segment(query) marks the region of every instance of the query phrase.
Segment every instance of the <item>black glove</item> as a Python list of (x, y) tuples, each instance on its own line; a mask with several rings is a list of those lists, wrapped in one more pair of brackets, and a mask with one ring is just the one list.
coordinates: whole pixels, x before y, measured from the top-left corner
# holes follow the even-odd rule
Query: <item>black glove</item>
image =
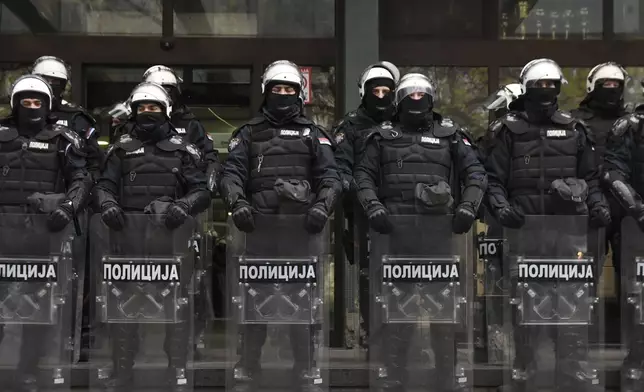
[(522, 227), (525, 223), (525, 214), (517, 207), (513, 207), (507, 206), (497, 210), (498, 219), (502, 226), (514, 229), (518, 229)]
[(106, 225), (112, 230), (119, 231), (123, 229), (125, 225), (125, 216), (124, 212), (121, 207), (117, 204), (113, 203), (108, 203), (103, 205), (101, 214), (101, 218)]
[(255, 227), (253, 215), (253, 211), (248, 203), (244, 201), (240, 201), (236, 203), (234, 210), (233, 208), (232, 217), (233, 221), (236, 227), (240, 230), (247, 233), (254, 231)]
[(461, 203), (457, 208), (453, 218), (453, 232), (456, 234), (462, 234), (468, 232), (476, 219), (476, 214), (474, 210), (469, 203)]
[(595, 205), (590, 211), (590, 226), (594, 228), (599, 228), (608, 226), (611, 222), (611, 217), (609, 208), (605, 206), (601, 205)]
[(392, 224), (389, 219), (389, 215), (387, 210), (384, 206), (380, 205), (372, 209), (368, 214), (368, 218), (370, 226), (376, 231), (382, 234), (390, 234), (394, 229)]
[(72, 209), (71, 200), (63, 203), (49, 215), (47, 222), (48, 229), (52, 232), (58, 232), (62, 230), (72, 221), (73, 213)]
[(309, 233), (313, 234), (317, 234), (321, 232), (324, 228), (328, 220), (328, 216), (326, 212), (322, 208), (317, 206), (313, 206), (308, 210), (305, 222), (305, 228)]
[(188, 212), (189, 208), (185, 203), (178, 202), (169, 206), (165, 214), (164, 223), (169, 230), (173, 230), (181, 226), (186, 220), (190, 216)]

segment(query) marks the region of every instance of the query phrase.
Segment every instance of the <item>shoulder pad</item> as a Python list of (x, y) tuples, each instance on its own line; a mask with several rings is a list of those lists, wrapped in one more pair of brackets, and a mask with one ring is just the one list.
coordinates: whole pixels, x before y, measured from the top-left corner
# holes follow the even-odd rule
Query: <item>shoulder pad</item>
[(266, 118), (262, 116), (257, 116), (248, 121), (245, 125), (256, 125), (264, 123), (266, 120)]
[(155, 145), (161, 149), (165, 151), (170, 151), (168, 152), (184, 149), (187, 143), (184, 138), (178, 135), (175, 135), (169, 138), (160, 141)]
[(313, 124), (313, 122), (307, 118), (303, 116), (298, 116), (293, 119), (293, 123), (294, 122), (298, 124), (307, 125)]
[(81, 115), (85, 117), (92, 124), (96, 124), (96, 120), (94, 118), (86, 109), (79, 105), (69, 102), (65, 101), (59, 108), (60, 111), (69, 113), (73, 113), (77, 115)]
[(497, 119), (489, 125), (488, 130), (488, 132), (492, 134), (493, 135), (495, 135), (500, 131), (504, 124), (503, 123), (500, 119)]
[(124, 150), (128, 152), (134, 151), (140, 148), (144, 144), (140, 140), (132, 138), (129, 134), (126, 134), (121, 136), (119, 140), (115, 144), (115, 146)]
[(499, 119), (503, 125), (504, 125), (513, 133), (517, 134), (521, 134), (527, 132), (528, 128), (527, 124), (525, 124), (525, 120), (521, 117), (515, 113), (510, 112)]
[(377, 126), (376, 131), (383, 139), (389, 140), (393, 140), (399, 138), (403, 136), (401, 131), (393, 126), (391, 122), (387, 121)]
[(611, 132), (616, 136), (621, 136), (628, 131), (631, 126), (635, 126), (641, 121), (636, 115), (632, 114), (619, 119), (612, 125)]
[[(335, 139), (327, 130), (320, 126), (315, 126), (315, 128), (319, 133), (320, 134), (318, 138), (322, 145), (323, 144), (327, 144), (326, 141), (328, 141), (328, 145), (330, 145), (334, 150), (337, 146)], [(306, 129), (309, 129), (307, 128), (304, 130), (304, 134), (306, 134)]]
[(434, 136), (439, 137), (447, 137), (455, 134), (459, 127), (458, 125), (454, 123), (451, 119), (447, 117), (443, 117), (440, 122), (436, 121), (434, 123), (434, 127), (433, 132)]
[(200, 152), (195, 145), (191, 144), (187, 144), (186, 146), (185, 144), (185, 151), (187, 151), (195, 160), (196, 161), (200, 161), (202, 157)]
[(58, 125), (53, 126), (62, 133), (60, 134), (71, 143), (73, 144), (76, 149), (80, 149), (82, 147), (83, 141), (79, 135), (75, 132), (68, 128)]
[(570, 124), (575, 120), (569, 112), (558, 110), (552, 115), (551, 120), (554, 122), (558, 124), (566, 125)]
[(177, 114), (180, 114), (182, 119), (185, 120), (192, 120), (196, 118), (196, 117), (193, 112), (192, 112), (187, 108), (184, 106), (179, 110)]
[(12, 127), (0, 126), (0, 142), (7, 142), (13, 140), (14, 140), (20, 135), (15, 127)]

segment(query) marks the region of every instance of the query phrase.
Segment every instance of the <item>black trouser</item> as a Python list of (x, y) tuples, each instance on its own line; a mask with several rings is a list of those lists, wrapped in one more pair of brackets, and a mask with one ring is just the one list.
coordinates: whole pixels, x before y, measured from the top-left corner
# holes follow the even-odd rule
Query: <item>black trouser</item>
[(359, 295), (359, 309), (362, 320), (360, 324), (369, 338), (369, 309), (370, 299), (369, 276), (368, 234), (369, 230), (368, 221), (361, 206), (351, 198), (347, 197), (344, 203), (344, 212), (348, 227), (344, 234), (343, 242), (347, 258), (351, 264), (355, 264), (355, 260), (358, 259), (359, 275), (358, 287)]
[[(383, 325), (381, 342), (382, 360), (387, 371), (387, 375), (381, 389), (395, 391), (402, 391), (409, 388), (409, 365), (408, 361), (411, 342), (416, 330), (416, 324), (389, 324)], [(457, 335), (454, 325), (430, 325), (430, 341), (435, 360), (435, 369), (423, 385), (429, 385), (432, 392), (451, 392), (457, 389), (455, 370), (457, 365), (456, 342)]]
[[(313, 325), (289, 325), (289, 332), (293, 358), (293, 383), (304, 383), (303, 374), (309, 372), (311, 368), (316, 366), (315, 359), (314, 334), (317, 326)], [(261, 369), (262, 348), (266, 340), (267, 334), (267, 325), (243, 325), (241, 328), (241, 357), (236, 367), (243, 369), (247, 372), (254, 382), (258, 382)]]

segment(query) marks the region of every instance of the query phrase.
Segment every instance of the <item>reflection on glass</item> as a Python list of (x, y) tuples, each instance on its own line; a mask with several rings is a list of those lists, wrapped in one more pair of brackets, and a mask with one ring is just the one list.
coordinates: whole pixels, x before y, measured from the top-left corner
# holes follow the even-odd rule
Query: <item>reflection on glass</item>
[(332, 128), (335, 123), (335, 67), (311, 67), (311, 88), (309, 89), (310, 99), (310, 103), (305, 106), (305, 113), (309, 119), (328, 130)]
[(251, 36), (274, 37), (333, 37), (335, 33), (335, 5), (334, 0), (252, 0), (240, 1), (218, 0), (185, 0), (175, 2), (174, 28), (176, 35), (181, 36), (191, 35), (210, 36)]
[[(563, 72), (569, 84), (563, 85), (558, 100), (560, 109), (565, 110), (571, 110), (576, 108), (586, 95), (586, 80), (591, 68), (563, 68)], [(518, 83), (520, 72), (522, 68), (501, 68), (499, 74), (499, 79), (502, 86), (510, 83)]]
[(614, 31), (617, 37), (622, 38), (641, 38), (643, 34), (641, 22), (644, 10), (644, 5), (638, 0), (614, 0)]
[(644, 90), (642, 87), (641, 82), (644, 81), (644, 67), (625, 67), (626, 70), (630, 77), (626, 85), (624, 95), (627, 106), (632, 109), (637, 105), (644, 103)]
[(520, 0), (499, 0), (501, 14), (500, 19), (500, 38), (505, 39), (549, 39), (556, 40), (579, 39), (601, 39), (603, 30), (602, 21), (602, 0), (540, 0), (536, 1)]
[(468, 128), (475, 138), (482, 134), (488, 123), (488, 112), (481, 107), (481, 103), (488, 95), (487, 89), (488, 77), (487, 68), (435, 67), (401, 67), (401, 74), (413, 72), (421, 73), (428, 76), (436, 85), (437, 98), (434, 105), (437, 112), (450, 118), (460, 125)]
[(92, 35), (160, 35), (162, 30), (161, 24), (162, 16), (161, 0), (21, 0), (12, 4), (12, 17), (5, 6), (1, 9), (0, 26), (0, 32), (33, 33), (74, 33)]

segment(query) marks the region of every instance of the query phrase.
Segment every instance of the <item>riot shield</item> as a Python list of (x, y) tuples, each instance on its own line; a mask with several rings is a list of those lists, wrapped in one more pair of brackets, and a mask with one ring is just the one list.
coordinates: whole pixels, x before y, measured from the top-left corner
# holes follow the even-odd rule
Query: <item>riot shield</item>
[(602, 379), (599, 365), (590, 350), (596, 352), (603, 350), (603, 307), (597, 293), (597, 286), (603, 254), (596, 246), (600, 237), (599, 231), (589, 231), (587, 216), (526, 216), (525, 225), (517, 230), (505, 229), (504, 279), (509, 295), (504, 312), (507, 328), (513, 331), (514, 355), (508, 354), (503, 383), (513, 391), (594, 391), (601, 390)]
[(452, 216), (400, 215), (389, 217), (395, 230), (387, 236), (371, 231), (370, 267), (371, 297), (370, 327), (369, 356), (371, 373), (370, 382), (372, 389), (410, 390), (467, 391), (473, 389), (473, 336), (472, 332), (474, 244), (471, 234), (457, 235), (452, 234)]
[(644, 259), (644, 234), (632, 217), (623, 218), (621, 228), (621, 261), (616, 258), (620, 256), (619, 250), (613, 249), (613, 264), (621, 266), (621, 313), (622, 345), (627, 354), (622, 367), (621, 381), (622, 391), (644, 390)]
[(91, 264), (96, 293), (94, 310), (96, 314), (97, 324), (89, 355), (91, 365), (90, 390), (129, 391), (153, 390), (192, 391), (193, 377), (189, 372), (193, 367), (193, 353), (192, 349), (194, 316), (192, 299), (195, 262), (194, 246), (195, 222), (191, 219), (175, 230), (168, 230), (163, 223), (163, 216), (148, 214), (127, 213), (124, 228), (119, 231), (110, 230), (97, 214), (93, 217), (90, 224)]
[(228, 242), (229, 306), (227, 332), (227, 347), (228, 365), (227, 390), (238, 390), (287, 389), (299, 391), (314, 391), (327, 390), (329, 380), (325, 370), (328, 360), (328, 324), (330, 317), (325, 294), (329, 291), (326, 286), (329, 246), (328, 226), (321, 234), (313, 235), (304, 230), (305, 215), (255, 215), (255, 230), (251, 233), (241, 233), (231, 221)]
[(68, 391), (71, 387), (71, 363), (74, 357), (73, 331), (74, 327), (73, 288), (77, 282), (74, 275), (74, 263), (84, 261), (73, 259), (77, 256), (73, 244), (77, 236), (72, 225), (57, 233), (50, 233), (47, 228), (47, 215), (17, 214), (0, 214), (0, 384), (3, 390), (16, 391), (31, 390), (37, 387), (44, 389), (57, 388)]

